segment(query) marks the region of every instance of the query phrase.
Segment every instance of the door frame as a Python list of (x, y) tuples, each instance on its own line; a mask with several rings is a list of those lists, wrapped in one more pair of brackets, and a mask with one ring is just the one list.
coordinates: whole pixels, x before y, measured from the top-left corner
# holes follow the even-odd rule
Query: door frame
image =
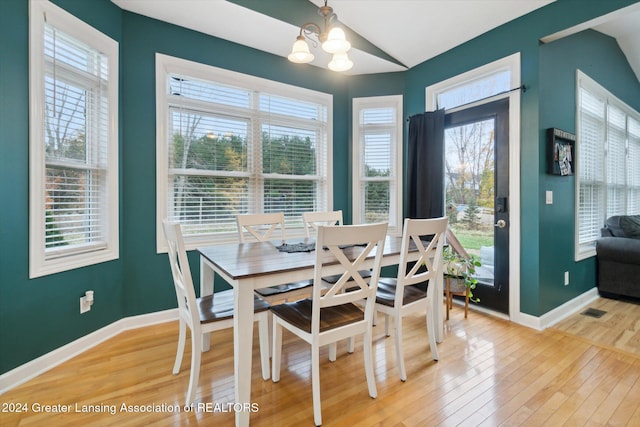
[[(509, 97), (509, 158), (510, 228), (509, 251), (509, 319), (518, 323), (522, 323), (520, 308), (520, 268), (521, 228), (520, 219), (521, 209), (520, 186), (520, 163), (521, 139), (520, 135), (521, 90), (514, 90), (462, 106), (466, 108), (483, 104)], [(517, 88), (521, 86), (521, 65), (520, 52), (508, 56), (429, 86), (425, 88), (425, 111), (433, 111), (437, 109), (436, 101), (439, 94), (496, 72), (506, 70), (510, 70), (510, 88)], [(498, 317), (506, 317), (501, 313), (490, 311)], [(455, 107), (449, 111), (456, 111)]]

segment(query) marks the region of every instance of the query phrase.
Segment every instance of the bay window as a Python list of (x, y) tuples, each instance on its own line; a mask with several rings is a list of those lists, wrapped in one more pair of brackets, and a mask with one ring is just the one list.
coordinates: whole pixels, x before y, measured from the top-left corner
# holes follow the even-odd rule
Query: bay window
[[(284, 212), (288, 235), (295, 235), (297, 229), (302, 234), (301, 212), (331, 209), (331, 113), (332, 99), (331, 95), (157, 54), (157, 151), (158, 225), (164, 218), (181, 223), (187, 247), (238, 240), (235, 218), (237, 214), (254, 213)], [(164, 248), (162, 231), (158, 228), (157, 240), (159, 252)]]

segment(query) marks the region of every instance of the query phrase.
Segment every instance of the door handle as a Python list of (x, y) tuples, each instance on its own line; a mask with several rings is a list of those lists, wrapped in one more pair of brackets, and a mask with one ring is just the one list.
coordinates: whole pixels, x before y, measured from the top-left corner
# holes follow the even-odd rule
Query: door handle
[(494, 226), (500, 228), (505, 228), (506, 226), (506, 221), (502, 219), (501, 219), (497, 221)]

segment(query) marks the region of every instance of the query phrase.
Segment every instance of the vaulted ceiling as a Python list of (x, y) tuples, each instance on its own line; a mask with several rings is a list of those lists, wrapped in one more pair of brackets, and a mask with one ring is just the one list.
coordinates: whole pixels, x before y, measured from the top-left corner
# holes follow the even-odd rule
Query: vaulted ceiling
[[(355, 66), (346, 73), (351, 75), (403, 71), (455, 47), (494, 28), (546, 5), (556, 0), (522, 0), (516, 1), (494, 0), (329, 0), (352, 45), (349, 55)], [(317, 8), (325, 4), (325, 0), (158, 0), (151, 1), (131, 0), (110, 0), (123, 9), (204, 33), (284, 57), (288, 55), (302, 24), (311, 21), (320, 24), (322, 19)], [(638, 76), (640, 72), (640, 13), (636, 7), (634, 13), (619, 13), (610, 20), (596, 22), (590, 27), (616, 38)], [(311, 65), (325, 67), (332, 58), (320, 48), (311, 46), (315, 58)]]

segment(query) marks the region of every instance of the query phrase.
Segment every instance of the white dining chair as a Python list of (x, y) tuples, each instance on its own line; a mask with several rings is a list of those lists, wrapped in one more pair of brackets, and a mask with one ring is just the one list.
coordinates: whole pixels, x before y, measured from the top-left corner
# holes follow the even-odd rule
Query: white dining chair
[[(396, 278), (380, 278), (377, 290), (376, 303), (376, 311), (385, 315), (385, 334), (390, 337), (390, 317), (394, 317), (395, 335), (396, 361), (398, 367), (401, 381), (406, 381), (407, 377), (404, 361), (402, 322), (402, 318), (408, 314), (418, 312), (425, 313), (428, 336), (433, 359), (438, 361), (434, 312), (436, 304), (440, 304), (440, 299), (436, 292), (436, 280), (441, 280), (443, 275), (443, 245), (448, 221), (446, 217), (431, 219), (405, 219), (403, 231), (401, 255)], [(410, 245), (415, 245), (419, 252), (419, 258), (415, 263), (410, 265), (409, 254)], [(421, 238), (430, 238), (430, 240), (421, 240)]]
[[(237, 224), (240, 244), (251, 240), (263, 242), (275, 239), (278, 235), (283, 242), (286, 238), (286, 232), (284, 215), (281, 211), (277, 213), (253, 214), (243, 214), (237, 215)], [(309, 296), (312, 283), (311, 279), (293, 282), (255, 290), (258, 296), (271, 304), (278, 304), (284, 302), (305, 298)], [(275, 231), (280, 229), (279, 236)]]
[[(311, 345), (312, 394), (313, 398), (314, 421), (317, 426), (322, 424), (320, 389), (320, 365), (319, 348), (349, 337), (363, 335), (364, 364), (369, 394), (374, 399), (377, 395), (373, 365), (372, 344), (372, 318), (375, 306), (375, 293), (381, 265), (387, 226), (386, 222), (377, 224), (340, 226), (319, 226), (317, 234), (312, 298), (275, 306), (271, 308), (274, 319), (272, 369), (272, 380), (277, 383), (280, 379), (283, 327)], [(371, 278), (363, 278), (359, 273), (367, 256), (375, 252)], [(322, 278), (336, 273), (341, 270), (341, 277), (333, 284), (325, 282)], [(364, 309), (353, 303), (364, 300)]]
[(303, 212), (302, 214), (303, 224), (306, 236), (308, 238), (312, 237), (312, 230), (314, 235), (316, 234), (318, 225), (343, 225), (343, 215), (341, 210), (336, 211), (323, 211)]
[[(179, 317), (179, 336), (177, 352), (172, 374), (179, 374), (186, 341), (186, 328), (189, 327), (191, 334), (191, 366), (188, 390), (186, 396), (186, 404), (190, 404), (194, 401), (200, 369), (202, 350), (202, 336), (212, 332), (233, 327), (233, 317), (234, 309), (233, 290), (217, 292), (212, 295), (196, 298), (192, 278), (179, 222), (172, 223), (165, 220), (162, 225), (167, 242), (169, 258), (178, 305)], [(259, 336), (263, 380), (267, 380), (270, 376), (269, 357), (269, 304), (259, 298), (255, 297), (254, 306), (254, 319), (259, 322)]]
[[(338, 225), (339, 226), (343, 225), (343, 214), (341, 210), (336, 211), (319, 211), (305, 212), (302, 214), (303, 224), (307, 238), (311, 238), (317, 234), (318, 226)], [(337, 343), (330, 344), (329, 356), (329, 360), (335, 361), (337, 356)], [(340, 278), (340, 274), (336, 275), (331, 275), (323, 278), (324, 281), (333, 284)], [(354, 341), (351, 337), (348, 341), (348, 352), (353, 354), (354, 348)], [(360, 275), (365, 278), (370, 277), (370, 270), (360, 270)]]
[[(262, 242), (274, 239), (278, 237), (284, 241), (286, 238), (285, 217), (283, 212), (278, 212), (274, 213), (248, 214), (240, 214), (236, 216), (238, 233), (240, 243), (253, 240)], [(275, 231), (280, 230), (278, 235)]]

